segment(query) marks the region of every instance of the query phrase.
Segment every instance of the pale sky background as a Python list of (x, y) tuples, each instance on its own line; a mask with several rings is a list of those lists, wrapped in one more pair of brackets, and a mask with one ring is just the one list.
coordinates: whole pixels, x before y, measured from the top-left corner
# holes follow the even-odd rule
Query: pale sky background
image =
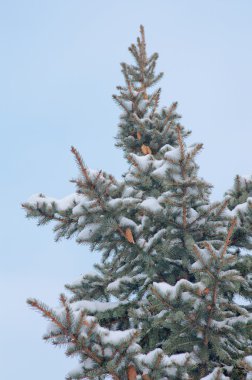
[(252, 125), (252, 0), (246, 0), (154, 0), (67, 0), (0, 0), (0, 66), (1, 194), (1, 243), (0, 282), (1, 300), (0, 323), (0, 380), (62, 380), (76, 362), (64, 356), (64, 352), (45, 343), (40, 339), (46, 328), (46, 321), (26, 305), (25, 301), (28, 296), (36, 297), (52, 305), (56, 305), (57, 298), (65, 285), (91, 269), (98, 255), (89, 252), (87, 247), (77, 245), (74, 240), (55, 243), (53, 239), (52, 226), (37, 228), (34, 221), (26, 219), (20, 204), (36, 191), (57, 197), (66, 196), (75, 189), (68, 180), (78, 174), (69, 146), (76, 145), (91, 168), (101, 168), (119, 177), (126, 168), (121, 152), (113, 146), (118, 120), (118, 110), (111, 98), (116, 86), (122, 83), (119, 62), (130, 59), (127, 47), (136, 40), (140, 23), (145, 25), (149, 52), (158, 51), (160, 55), (159, 69), (165, 72), (161, 105), (168, 105), (177, 99), (184, 125), (193, 131), (190, 142), (203, 142), (205, 147), (198, 161), (201, 166), (200, 174), (214, 185), (213, 199), (219, 199), (231, 185), (235, 174), (252, 174), (251, 159)]

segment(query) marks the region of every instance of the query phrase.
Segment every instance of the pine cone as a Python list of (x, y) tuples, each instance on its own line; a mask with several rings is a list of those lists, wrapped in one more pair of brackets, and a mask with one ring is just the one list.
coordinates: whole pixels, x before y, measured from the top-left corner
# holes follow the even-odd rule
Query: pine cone
[(126, 239), (127, 239), (128, 242), (135, 244), (135, 243), (131, 229), (128, 227), (125, 232), (124, 234)]
[(128, 380), (136, 380), (137, 376), (137, 373), (134, 366), (132, 365), (131, 364), (128, 368), (128, 374), (127, 372), (128, 378)]
[(147, 146), (143, 144), (141, 147), (142, 154), (143, 152), (145, 155), (150, 154), (152, 154), (152, 152), (149, 146)]
[(138, 130), (137, 135), (137, 139), (140, 140), (141, 138), (141, 134)]

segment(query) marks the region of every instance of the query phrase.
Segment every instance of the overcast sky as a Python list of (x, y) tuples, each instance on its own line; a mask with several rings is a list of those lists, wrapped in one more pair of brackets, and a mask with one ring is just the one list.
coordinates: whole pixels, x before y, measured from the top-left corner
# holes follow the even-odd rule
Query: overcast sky
[(54, 243), (51, 227), (36, 228), (35, 222), (26, 220), (20, 206), (32, 193), (42, 192), (53, 197), (63, 197), (75, 190), (69, 180), (78, 174), (69, 146), (74, 145), (80, 150), (88, 166), (95, 169), (101, 168), (119, 177), (126, 169), (121, 152), (113, 146), (118, 120), (118, 110), (111, 98), (116, 86), (123, 83), (119, 63), (130, 59), (127, 48), (137, 37), (140, 23), (145, 24), (148, 52), (159, 51), (159, 70), (166, 72), (162, 84), (161, 105), (168, 105), (176, 99), (179, 103), (179, 111), (183, 116), (183, 124), (193, 132), (189, 142), (204, 142), (204, 149), (199, 158), (200, 174), (214, 185), (213, 199), (219, 199), (231, 185), (235, 174), (251, 174), (252, 108), (252, 22), (252, 2), (248, 0), (176, 0), (98, 0), (1, 0), (0, 5), (0, 68), (1, 188), (1, 253), (0, 374), (2, 380), (61, 380), (74, 365), (74, 361), (65, 357), (63, 351), (46, 344), (40, 339), (46, 328), (46, 322), (26, 305), (25, 299), (32, 295), (54, 306), (65, 285), (91, 269), (99, 255), (89, 252), (87, 247), (77, 245), (73, 240)]

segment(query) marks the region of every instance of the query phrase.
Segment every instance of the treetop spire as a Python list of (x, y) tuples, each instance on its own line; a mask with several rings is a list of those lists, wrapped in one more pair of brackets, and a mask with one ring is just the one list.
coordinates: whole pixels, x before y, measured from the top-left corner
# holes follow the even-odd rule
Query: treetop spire
[[(176, 133), (175, 128), (180, 117), (176, 112), (177, 106), (177, 101), (168, 107), (164, 107), (159, 111), (159, 105), (161, 88), (152, 90), (152, 87), (158, 83), (164, 74), (161, 72), (156, 75), (156, 68), (158, 57), (156, 52), (148, 56), (146, 48), (145, 33), (142, 24), (140, 27), (140, 35), (137, 39), (136, 44), (131, 44), (129, 50), (134, 59), (134, 64), (121, 63), (122, 71), (125, 82), (125, 86), (118, 86), (119, 94), (113, 95), (113, 98), (122, 110), (120, 120), (116, 146), (120, 147), (124, 150), (126, 158), (131, 153), (142, 155), (151, 154), (155, 155), (165, 144), (176, 144)], [(184, 137), (190, 133), (182, 128), (182, 133)]]

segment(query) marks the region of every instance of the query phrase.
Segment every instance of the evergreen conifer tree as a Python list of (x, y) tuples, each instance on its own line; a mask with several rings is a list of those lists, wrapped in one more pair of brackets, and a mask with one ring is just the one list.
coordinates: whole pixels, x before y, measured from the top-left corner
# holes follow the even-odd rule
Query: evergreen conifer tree
[(129, 168), (120, 181), (103, 171), (95, 171), (88, 168), (77, 150), (72, 146), (72, 152), (79, 168), (80, 175), (74, 182), (76, 186), (76, 193), (59, 200), (40, 194), (34, 195), (23, 205), (29, 217), (37, 218), (39, 226), (53, 221), (56, 240), (76, 236), (76, 242), (89, 245), (91, 249), (102, 252), (102, 262), (95, 265), (96, 274), (85, 274), (80, 281), (65, 286), (72, 296), (60, 295), (60, 308), (54, 309), (35, 299), (29, 299), (28, 303), (50, 321), (48, 332), (43, 338), (57, 345), (65, 345), (67, 356), (79, 356), (79, 367), (69, 373), (67, 379), (103, 379), (107, 376), (115, 380), (243, 380), (251, 378), (251, 311), (249, 307), (239, 305), (238, 294), (247, 300), (251, 298), (251, 257), (248, 252), (252, 247), (252, 178), (236, 177), (234, 187), (226, 193), (223, 202), (210, 202), (211, 185), (198, 176), (198, 166), (195, 160), (203, 144), (186, 145), (185, 139), (190, 133), (181, 125), (176, 103), (160, 109), (159, 104), (161, 89), (151, 89), (163, 76), (155, 73), (158, 54), (147, 56), (144, 30), (141, 25), (139, 39), (129, 49), (134, 59), (134, 65), (123, 63), (122, 68), (125, 84), (119, 87), (114, 99), (122, 110), (117, 137), (117, 146), (123, 149)]

